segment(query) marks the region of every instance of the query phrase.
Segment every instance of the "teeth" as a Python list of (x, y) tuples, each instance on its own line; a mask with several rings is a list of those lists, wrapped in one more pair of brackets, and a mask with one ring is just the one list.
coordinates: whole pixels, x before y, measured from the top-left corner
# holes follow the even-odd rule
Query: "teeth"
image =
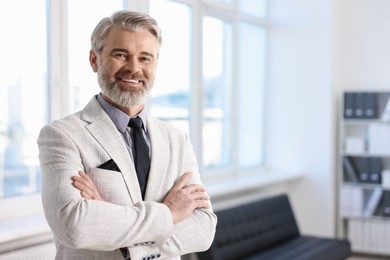
[(140, 81), (136, 80), (123, 80), (130, 83), (137, 83)]

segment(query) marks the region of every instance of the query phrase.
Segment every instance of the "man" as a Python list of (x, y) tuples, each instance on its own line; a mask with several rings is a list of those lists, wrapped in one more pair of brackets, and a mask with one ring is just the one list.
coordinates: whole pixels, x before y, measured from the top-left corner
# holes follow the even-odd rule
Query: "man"
[(161, 33), (155, 20), (145, 14), (126, 11), (115, 12), (110, 18), (104, 18), (93, 31), (91, 39), (90, 63), (93, 70), (97, 75), (101, 93), (93, 98), (82, 111), (47, 125), (41, 131), (38, 141), (42, 174), (42, 199), (46, 218), (53, 232), (57, 250), (56, 259), (130, 259), (134, 260), (153, 259), (180, 259), (180, 255), (207, 249), (212, 242), (215, 233), (216, 217), (213, 213), (208, 196), (200, 180), (195, 156), (187, 136), (175, 128), (148, 115), (144, 103), (153, 85), (161, 41)]

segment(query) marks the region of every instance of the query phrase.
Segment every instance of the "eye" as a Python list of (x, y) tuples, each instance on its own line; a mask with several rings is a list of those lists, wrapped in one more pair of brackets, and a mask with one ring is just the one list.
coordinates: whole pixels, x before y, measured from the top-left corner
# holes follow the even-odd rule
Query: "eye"
[(141, 56), (140, 59), (140, 61), (147, 63), (153, 62), (152, 61), (151, 57), (147, 56)]
[(115, 53), (114, 56), (115, 57), (119, 59), (125, 60), (127, 57), (125, 53)]

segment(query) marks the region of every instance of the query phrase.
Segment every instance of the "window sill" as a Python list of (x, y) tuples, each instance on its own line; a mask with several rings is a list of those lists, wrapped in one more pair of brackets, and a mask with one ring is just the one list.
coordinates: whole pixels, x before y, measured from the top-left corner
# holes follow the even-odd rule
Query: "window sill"
[(0, 219), (0, 254), (8, 252), (17, 250), (23, 248), (40, 244), (47, 242), (52, 240), (52, 234), (44, 216), (43, 212), (36, 212), (16, 217)]
[(295, 181), (300, 179), (304, 177), (304, 173), (290, 172), (272, 171), (268, 171), (260, 174), (254, 174), (243, 177), (243, 176), (228, 179), (222, 182), (207, 184), (205, 185), (210, 197), (215, 198), (231, 195), (235, 193), (241, 193), (245, 191), (254, 190), (264, 188), (268, 188), (273, 185), (284, 184), (288, 182)]

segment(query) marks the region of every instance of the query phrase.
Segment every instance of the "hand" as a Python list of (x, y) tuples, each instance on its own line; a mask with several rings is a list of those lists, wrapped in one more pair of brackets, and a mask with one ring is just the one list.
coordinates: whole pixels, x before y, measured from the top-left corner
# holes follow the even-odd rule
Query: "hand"
[(175, 183), (173, 187), (165, 198), (163, 202), (170, 209), (173, 219), (174, 224), (175, 224), (183, 220), (190, 215), (191, 215), (194, 210), (200, 208), (210, 208), (210, 198), (207, 193), (203, 186), (196, 184), (187, 185), (193, 173), (189, 172), (182, 175)]
[(77, 175), (71, 177), (72, 181), (72, 185), (79, 190), (82, 197), (86, 199), (97, 200), (104, 201), (104, 200), (100, 194), (96, 186), (92, 180), (87, 174), (82, 171), (79, 171), (79, 176)]

